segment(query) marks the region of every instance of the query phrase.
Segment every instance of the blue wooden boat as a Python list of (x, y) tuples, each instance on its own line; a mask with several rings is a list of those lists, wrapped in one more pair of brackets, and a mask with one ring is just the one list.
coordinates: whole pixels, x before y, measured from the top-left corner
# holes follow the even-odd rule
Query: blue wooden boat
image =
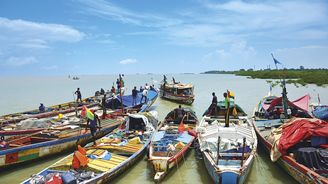
[[(168, 172), (177, 165), (179, 161), (181, 161), (191, 146), (196, 136), (195, 129), (196, 124), (198, 124), (198, 120), (194, 111), (189, 108), (184, 108), (178, 109), (178, 108), (169, 112), (162, 123), (161, 122), (155, 133), (149, 147), (149, 161), (152, 163), (153, 169), (155, 172), (154, 179), (156, 183), (163, 179)], [(181, 114), (183, 117), (178, 117), (178, 110), (182, 110)], [(178, 131), (180, 126), (180, 132)]]
[[(6, 139), (5, 140), (5, 144), (0, 149), (0, 168), (37, 159), (65, 151), (71, 150), (77, 146), (75, 145), (84, 145), (92, 141), (93, 138), (89, 130), (84, 131), (85, 127), (82, 123), (80, 126), (71, 127), (70, 123), (66, 126), (62, 126), (62, 128), (49, 129), (45, 129), (29, 135), (17, 136), (12, 136)], [(115, 119), (111, 119), (105, 118), (101, 123), (102, 129), (96, 132), (95, 138), (100, 138), (104, 136), (110, 132), (118, 126), (121, 122)], [(132, 108), (137, 112), (141, 111), (141, 112), (145, 111), (156, 101), (157, 97), (157, 92), (150, 93), (150, 94), (148, 103), (142, 105), (137, 108)], [(122, 116), (122, 113), (116, 111), (112, 114)], [(130, 108), (131, 107), (126, 107), (125, 110)]]
[[(75, 183), (109, 183), (114, 177), (128, 169), (143, 156), (146, 151), (152, 137), (155, 129), (154, 125), (158, 124), (156, 117), (158, 113), (152, 111), (148, 113), (129, 114), (126, 119), (119, 128), (97, 141), (96, 145), (92, 145), (91, 143), (85, 147), (86, 152), (88, 156), (88, 161), (87, 165), (76, 170), (72, 171), (72, 161), (75, 153), (68, 156), (59, 161), (23, 182), (25, 184), (35, 183), (41, 180), (45, 180), (54, 174), (58, 173), (58, 175), (64, 179), (66, 175), (70, 175), (73, 179)], [(85, 177), (86, 173), (90, 173), (90, 177)]]
[(229, 126), (227, 127), (224, 115), (227, 111), (224, 102), (219, 102), (215, 113), (211, 106), (205, 113), (200, 123), (197, 127), (199, 147), (203, 157), (207, 171), (215, 183), (241, 184), (245, 182), (254, 162), (257, 146), (257, 138), (254, 129), (245, 112), (231, 100), (229, 110)]

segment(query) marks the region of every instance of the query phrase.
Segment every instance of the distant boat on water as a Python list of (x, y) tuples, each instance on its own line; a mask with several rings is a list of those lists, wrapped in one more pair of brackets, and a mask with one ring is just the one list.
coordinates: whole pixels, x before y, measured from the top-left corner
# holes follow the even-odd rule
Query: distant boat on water
[(74, 77), (71, 79), (75, 80), (79, 80), (81, 78), (77, 77)]

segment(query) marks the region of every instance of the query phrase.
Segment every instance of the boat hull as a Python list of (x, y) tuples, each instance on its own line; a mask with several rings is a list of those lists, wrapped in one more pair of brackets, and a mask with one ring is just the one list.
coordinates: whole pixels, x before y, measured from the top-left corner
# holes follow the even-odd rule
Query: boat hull
[(194, 95), (175, 95), (171, 93), (167, 92), (163, 93), (165, 92), (162, 90), (160, 90), (160, 96), (161, 98), (176, 102), (185, 104), (190, 105), (194, 102)]
[(218, 171), (216, 167), (213, 165), (216, 164), (211, 162), (208, 154), (204, 152), (202, 152), (202, 153), (204, 160), (205, 165), (208, 172), (214, 182), (214, 183), (231, 184), (241, 184), (245, 182), (247, 178), (252, 167), (254, 161), (254, 157), (251, 158), (248, 163), (246, 168), (241, 171), (223, 170)]
[[(278, 164), (291, 176), (297, 181), (300, 183), (307, 184), (319, 183), (322, 184), (328, 184), (328, 180), (322, 176), (314, 172), (301, 164), (298, 164), (295, 160), (290, 157), (285, 155), (285, 156), (280, 157), (277, 161)], [(267, 154), (270, 155), (271, 147), (272, 149), (272, 144), (267, 141), (262, 135), (256, 125), (256, 121), (253, 121), (256, 133), (260, 143), (264, 148)]]
[[(0, 151), (0, 169), (17, 164), (27, 162), (44, 157), (60, 153), (66, 151), (75, 149), (77, 145), (85, 145), (93, 140), (91, 133), (86, 133), (77, 136), (49, 141), (33, 144), (15, 148)], [(119, 126), (120, 122), (116, 122), (111, 124), (107, 127), (105, 127), (100, 130), (96, 132), (95, 137), (97, 139), (102, 137), (109, 133), (113, 130)]]
[(155, 182), (159, 182), (160, 181), (166, 176), (169, 171), (177, 165), (188, 151), (194, 140), (194, 137), (191, 142), (186, 145), (179, 153), (167, 159), (163, 158), (155, 157), (150, 156), (149, 160), (151, 160), (153, 167), (153, 168), (156, 173), (154, 178)]

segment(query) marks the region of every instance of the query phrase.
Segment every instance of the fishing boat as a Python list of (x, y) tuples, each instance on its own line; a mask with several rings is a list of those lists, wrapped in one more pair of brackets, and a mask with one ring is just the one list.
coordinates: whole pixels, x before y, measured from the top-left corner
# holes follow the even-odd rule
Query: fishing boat
[[(83, 132), (83, 129), (86, 127), (85, 122), (81, 124), (81, 119), (74, 116), (64, 122), (59, 123), (58, 127), (52, 127), (50, 128), (44, 125), (46, 121), (50, 126), (56, 123), (53, 121), (62, 121), (62, 118), (58, 119), (57, 118), (39, 119), (39, 123), (45, 126), (44, 130), (38, 131), (31, 129), (37, 132), (24, 136), (9, 136), (9, 138), (2, 141), (2, 147), (0, 150), (0, 168), (32, 160), (46, 156), (62, 152), (63, 151), (73, 149), (77, 144), (84, 145), (95, 138), (99, 138), (107, 134), (118, 126), (120, 122), (116, 118), (126, 114), (130, 108), (128, 107), (121, 109), (124, 111), (118, 110), (113, 112), (104, 117), (101, 123), (102, 127), (101, 130), (97, 131), (94, 137), (91, 136), (91, 132), (88, 130)], [(154, 103), (157, 98), (157, 93), (153, 94), (150, 94), (148, 103), (142, 105), (137, 108), (132, 108), (133, 112), (143, 112), (149, 109), (152, 104)], [(101, 118), (101, 110), (99, 115)], [(29, 131), (24, 129), (21, 131)], [(75, 124), (80, 123), (79, 126)], [(22, 134), (24, 132), (18, 132)], [(28, 123), (29, 127), (30, 123)]]
[(46, 108), (45, 112), (41, 112), (37, 109), (18, 113), (9, 114), (1, 116), (0, 117), (0, 125), (3, 125), (13, 123), (17, 123), (23, 120), (30, 118), (43, 118), (47, 117), (56, 116), (59, 114), (64, 114), (76, 111), (81, 110), (83, 106), (87, 106), (89, 108), (98, 105), (101, 100), (101, 96), (94, 96), (83, 99), (82, 98), (82, 103), (78, 103), (75, 101), (65, 103), (51, 106)]
[(198, 122), (195, 112), (188, 108), (177, 108), (168, 113), (163, 122), (159, 126), (156, 131), (152, 139), (149, 149), (149, 160), (152, 164), (155, 172), (154, 181), (158, 182), (164, 178), (166, 174), (182, 160), (194, 141), (196, 134), (194, 130), (196, 125)]
[[(110, 182), (114, 177), (128, 169), (136, 163), (145, 153), (152, 137), (155, 129), (154, 125), (157, 126), (157, 112), (152, 111), (148, 113), (129, 114), (123, 123), (116, 130), (102, 138), (97, 140), (95, 145), (89, 144), (83, 149), (85, 150), (84, 157), (79, 154), (80, 152), (76, 151), (72, 154), (66, 157), (23, 182), (26, 184), (38, 183), (38, 181), (45, 181), (49, 178), (54, 179), (54, 177), (60, 178), (65, 183), (106, 183)], [(83, 167), (76, 168), (80, 165), (72, 164), (75, 156), (83, 166)]]
[(106, 99), (105, 107), (107, 108), (114, 109), (118, 109), (122, 108), (122, 107), (126, 109), (129, 108), (131, 109), (136, 108), (140, 108), (150, 106), (154, 103), (158, 96), (158, 92), (155, 90), (149, 90), (147, 94), (147, 103), (144, 102), (146, 101), (141, 101), (142, 96), (142, 92), (138, 92), (137, 95), (135, 103), (134, 104), (132, 94), (130, 95), (122, 95), (122, 98), (120, 95), (116, 96), (113, 96)]
[[(80, 112), (81, 107), (75, 112), (66, 112), (65, 110), (63, 114), (58, 111), (54, 112), (54, 114), (46, 114), (49, 116), (42, 118), (28, 118), (20, 121), (16, 123), (5, 124), (0, 127), (0, 137), (10, 136), (15, 135), (29, 134), (37, 132), (50, 128), (51, 123), (49, 124), (48, 122), (52, 122), (57, 120), (59, 116), (72, 117)], [(148, 94), (148, 103), (140, 103), (140, 98), (136, 104), (132, 104), (132, 95), (126, 95), (122, 96), (123, 106), (120, 102), (120, 97), (111, 98), (107, 98), (105, 107), (111, 106), (111, 103), (116, 100), (118, 101), (118, 105), (114, 108), (106, 111), (106, 113), (109, 118), (116, 117), (116, 115), (120, 116), (122, 113), (125, 114), (132, 111), (138, 112), (140, 111), (144, 111), (152, 105), (156, 101), (158, 94), (156, 91), (150, 91)], [(102, 112), (103, 107), (101, 107), (99, 103), (96, 103), (91, 108), (100, 112)], [(28, 124), (28, 126), (22, 126), (22, 124)], [(123, 112), (121, 111), (123, 107)]]
[(283, 96), (274, 98), (268, 97), (263, 98), (255, 108), (252, 119), (255, 130), (261, 144), (270, 156), (271, 160), (277, 163), (291, 176), (300, 183), (328, 183), (327, 177), (328, 155), (327, 147), (328, 147), (327, 137), (328, 127), (327, 122), (322, 121), (311, 117), (308, 110), (309, 96), (306, 95), (294, 101), (289, 101), (287, 98), (285, 85), (283, 85)]
[(194, 87), (192, 84), (188, 84), (178, 83), (174, 81), (173, 83), (169, 83), (166, 81), (166, 77), (164, 75), (164, 80), (162, 84), (160, 86), (160, 97), (169, 100), (174, 101), (176, 102), (190, 105), (194, 102), (195, 98), (194, 93)]
[[(93, 138), (89, 129), (86, 129), (86, 124), (74, 124), (73, 122), (69, 122), (69, 124), (65, 125), (61, 125), (55, 128), (51, 128), (36, 132), (28, 135), (16, 136), (11, 136), (6, 139), (1, 141), (0, 156), (0, 168), (2, 168), (16, 164), (34, 160), (39, 159), (43, 157), (55, 154), (75, 148), (77, 144), (85, 145), (93, 139)], [(108, 119), (102, 119), (101, 122), (101, 129), (95, 132), (94, 138), (100, 138), (110, 132), (114, 129), (120, 124), (120, 120)]]
[(244, 183), (252, 167), (257, 149), (257, 138), (253, 127), (245, 112), (233, 101), (228, 102), (231, 103), (226, 107), (225, 102), (219, 101), (215, 109), (212, 104), (207, 111), (206, 110), (200, 123), (197, 127), (199, 148), (203, 156), (206, 168), (209, 174), (215, 183), (236, 183), (240, 184)]

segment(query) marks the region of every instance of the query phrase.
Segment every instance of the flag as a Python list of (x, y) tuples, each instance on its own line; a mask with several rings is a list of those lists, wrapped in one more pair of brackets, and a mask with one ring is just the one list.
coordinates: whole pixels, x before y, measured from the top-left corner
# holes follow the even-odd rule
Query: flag
[(279, 64), (283, 64), (277, 60), (273, 55), (274, 54), (271, 54), (274, 61), (275, 65)]
[(233, 98), (234, 100), (235, 96), (234, 92), (230, 91), (228, 91), (228, 96), (229, 98)]
[(81, 116), (84, 117), (86, 117), (91, 120), (94, 120), (94, 114), (89, 110), (91, 109), (89, 109), (85, 106), (84, 105), (81, 112)]

